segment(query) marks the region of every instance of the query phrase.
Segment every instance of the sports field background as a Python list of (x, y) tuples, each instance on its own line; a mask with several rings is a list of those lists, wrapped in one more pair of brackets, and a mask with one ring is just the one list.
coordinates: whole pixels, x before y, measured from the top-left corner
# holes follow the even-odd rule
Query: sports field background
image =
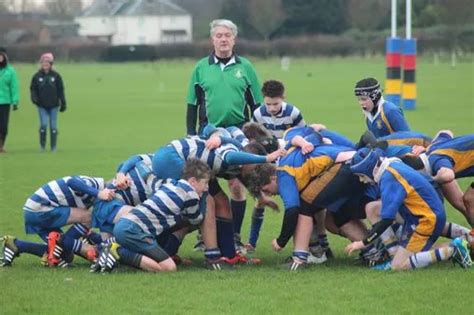
[[(462, 270), (448, 262), (419, 271), (400, 273), (372, 271), (353, 264), (353, 257), (346, 257), (343, 250), (347, 240), (330, 235), (331, 245), (336, 254), (335, 261), (296, 273), (291, 273), (281, 267), (282, 262), (291, 252), (291, 243), (283, 253), (273, 253), (270, 248), (270, 240), (279, 232), (282, 216), (269, 210), (265, 214), (265, 220), (255, 256), (263, 259), (263, 266), (243, 266), (232, 272), (210, 272), (202, 268), (202, 254), (191, 251), (196, 236), (188, 236), (179, 254), (194, 260), (193, 267), (179, 268), (179, 272), (171, 274), (148, 274), (121, 267), (112, 275), (89, 274), (87, 262), (76, 257), (76, 267), (66, 270), (55, 270), (41, 267), (38, 258), (24, 255), (15, 260), (13, 267), (0, 269), (0, 314), (33, 313), (69, 314), (90, 313), (182, 314), (258, 314), (370, 313), (467, 314), (471, 312), (474, 292), (474, 270)], [(133, 154), (153, 152), (160, 146), (185, 135), (185, 100), (188, 82), (195, 60), (148, 63), (100, 64), (55, 64), (65, 82), (68, 110), (59, 115), (58, 153), (39, 153), (37, 111), (29, 99), (29, 82), (37, 66), (30, 64), (15, 64), (21, 83), (20, 111), (12, 112), (7, 146), (8, 154), (0, 155), (0, 234), (12, 234), (24, 239), (22, 207), (28, 196), (39, 187), (50, 180), (67, 175), (81, 174), (111, 178), (118, 164)], [(370, 75), (384, 81), (384, 61), (381, 57), (373, 59), (293, 59), (288, 73), (280, 70), (279, 60), (254, 60), (260, 80), (277, 79), (285, 82), (287, 100), (301, 109), (307, 123), (319, 122), (356, 140), (365, 129), (362, 114), (353, 95), (353, 86), (357, 80)], [(417, 110), (404, 113), (412, 129), (432, 135), (439, 129), (450, 129), (459, 134), (474, 133), (474, 63), (461, 63), (452, 69), (449, 64), (432, 65), (431, 60), (421, 58), (417, 70), (418, 96)], [(242, 237), (246, 241), (253, 202), (249, 199)], [(463, 219), (448, 205), (448, 219), (465, 224)], [(465, 180), (460, 183), (464, 191), (470, 181)], [(35, 236), (27, 236), (31, 240), (40, 240)]]

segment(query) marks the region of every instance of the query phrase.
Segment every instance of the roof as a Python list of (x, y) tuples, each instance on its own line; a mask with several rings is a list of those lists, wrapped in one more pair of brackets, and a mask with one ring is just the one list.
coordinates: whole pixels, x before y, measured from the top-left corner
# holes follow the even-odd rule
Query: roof
[(128, 16), (151, 15), (163, 16), (176, 15), (190, 15), (187, 11), (177, 5), (172, 3), (167, 0), (96, 0), (85, 10), (81, 14), (82, 17), (95, 16)]

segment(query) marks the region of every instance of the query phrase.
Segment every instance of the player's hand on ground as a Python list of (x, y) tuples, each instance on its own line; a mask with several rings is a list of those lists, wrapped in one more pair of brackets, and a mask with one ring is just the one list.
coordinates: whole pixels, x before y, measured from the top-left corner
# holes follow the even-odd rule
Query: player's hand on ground
[(426, 151), (426, 148), (422, 146), (416, 145), (415, 144), (412, 148), (412, 153), (417, 156)]
[(98, 195), (98, 198), (102, 200), (109, 201), (113, 199), (115, 195), (115, 190), (113, 189), (106, 188), (102, 190), (101, 190)]
[(279, 246), (276, 239), (273, 239), (272, 242), (272, 247), (274, 251), (278, 252), (282, 250), (283, 248)]
[(266, 161), (271, 163), (272, 162), (276, 161), (278, 158), (286, 155), (286, 150), (282, 149), (279, 149), (271, 153), (266, 156)]
[(365, 246), (363, 242), (361, 241), (356, 241), (346, 246), (345, 251), (348, 255), (351, 255), (353, 251), (363, 249)]
[(305, 142), (301, 148), (301, 152), (304, 156), (305, 155), (313, 151), (314, 149), (314, 145), (309, 142), (305, 141)]
[(215, 149), (221, 146), (221, 141), (220, 136), (216, 135), (212, 135), (206, 142), (205, 144), (206, 148), (210, 150)]
[(256, 207), (258, 208), (262, 208), (269, 207), (273, 210), (277, 212), (281, 211), (280, 210), (278, 205), (274, 200), (267, 196), (262, 194), (260, 198), (257, 199), (257, 202)]
[(131, 186), (131, 181), (125, 174), (121, 173), (117, 173), (115, 183), (117, 188), (122, 190), (126, 189)]

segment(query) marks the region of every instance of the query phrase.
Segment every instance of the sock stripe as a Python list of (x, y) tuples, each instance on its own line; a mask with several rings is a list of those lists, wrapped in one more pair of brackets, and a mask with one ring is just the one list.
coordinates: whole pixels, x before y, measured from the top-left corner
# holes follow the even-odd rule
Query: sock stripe
[(74, 224), (74, 228), (82, 235), (80, 236), (84, 236), (87, 235), (87, 234), (89, 230), (85, 225), (81, 224)]
[(412, 269), (416, 269), (416, 263), (414, 261), (416, 258), (416, 256), (414, 255), (409, 258), (410, 264), (412, 268)]
[(440, 249), (435, 249), (434, 251), (436, 258), (437, 261), (441, 261), (442, 259), (440, 251)]

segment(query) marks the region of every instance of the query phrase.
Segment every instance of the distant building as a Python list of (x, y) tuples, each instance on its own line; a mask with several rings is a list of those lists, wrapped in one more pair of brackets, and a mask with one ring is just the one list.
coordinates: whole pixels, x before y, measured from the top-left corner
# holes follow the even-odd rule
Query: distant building
[[(79, 25), (72, 20), (54, 20), (50, 19), (44, 14), (15, 14), (12, 13), (8, 14), (0, 14), (0, 42), (4, 45), (8, 46), (20, 44), (36, 44), (46, 45), (58, 43), (58, 42), (65, 43), (70, 40), (78, 38), (78, 29)], [(83, 37), (82, 41), (87, 40)]]
[(150, 45), (166, 43), (175, 43), (190, 42), (192, 39), (192, 18), (190, 14), (180, 7), (165, 0), (96, 0), (78, 16), (75, 20), (80, 26), (79, 31), (79, 35), (87, 37), (94, 40), (107, 42), (113, 45)]

